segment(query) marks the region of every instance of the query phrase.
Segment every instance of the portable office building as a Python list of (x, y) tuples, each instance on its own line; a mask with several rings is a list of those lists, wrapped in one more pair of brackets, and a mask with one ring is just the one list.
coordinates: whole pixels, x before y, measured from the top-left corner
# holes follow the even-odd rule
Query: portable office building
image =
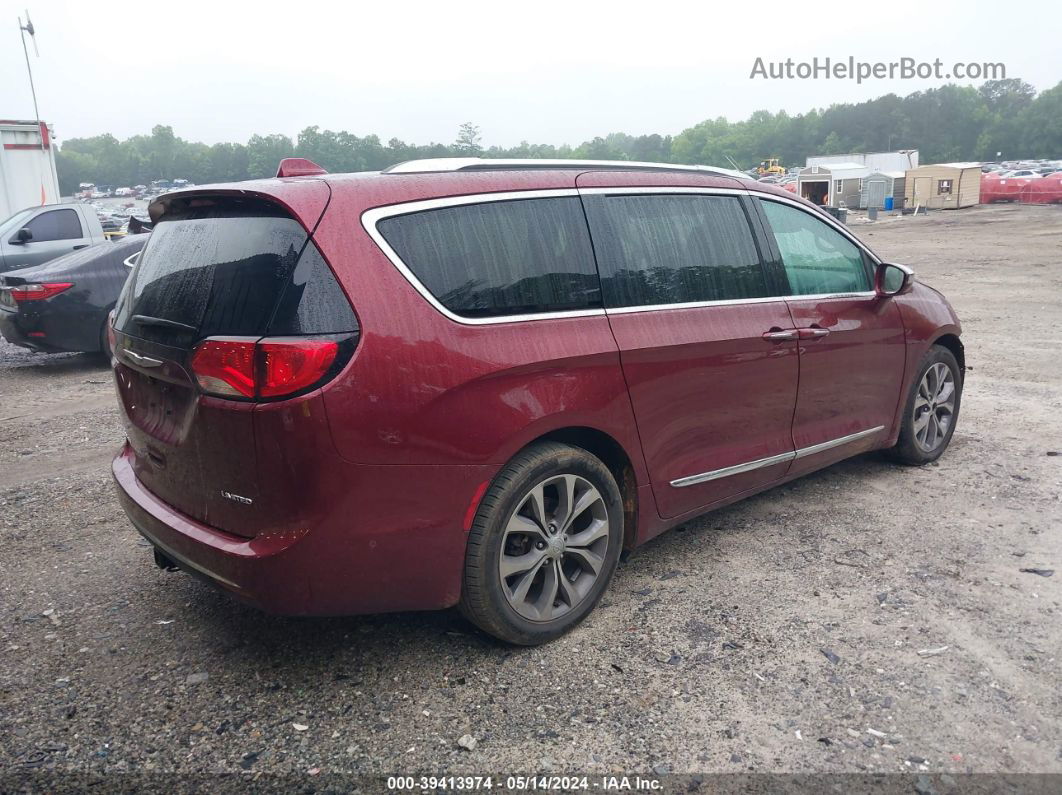
[(821, 206), (854, 208), (859, 206), (861, 183), (871, 170), (857, 163), (838, 163), (827, 166), (808, 166), (799, 171), (797, 183), (797, 194)]

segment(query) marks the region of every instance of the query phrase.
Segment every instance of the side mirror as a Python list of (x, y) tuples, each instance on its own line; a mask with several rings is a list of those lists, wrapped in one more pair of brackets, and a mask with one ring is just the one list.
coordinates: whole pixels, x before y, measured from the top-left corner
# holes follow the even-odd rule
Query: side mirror
[(9, 244), (21, 245), (32, 240), (33, 238), (32, 231), (28, 228), (24, 227), (19, 229), (15, 236), (9, 240)]
[(883, 262), (878, 265), (875, 272), (874, 291), (880, 297), (888, 297), (905, 294), (911, 291), (915, 274), (913, 270), (903, 265)]

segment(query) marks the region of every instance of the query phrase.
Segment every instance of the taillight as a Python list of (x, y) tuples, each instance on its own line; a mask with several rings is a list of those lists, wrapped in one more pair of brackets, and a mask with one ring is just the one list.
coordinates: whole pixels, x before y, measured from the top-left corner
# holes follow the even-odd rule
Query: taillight
[(17, 303), (45, 300), (73, 287), (74, 283), (47, 283), (43, 284), (29, 284), (7, 288), (10, 295)]
[(275, 339), (261, 341), (257, 347), (259, 367), (258, 395), (262, 397), (277, 397), (301, 390), (319, 381), (327, 372), (336, 358), (339, 348), (337, 341), (322, 339), (299, 339), (283, 340)]
[(117, 338), (113, 323), (114, 321), (114, 310), (111, 310), (108, 314), (107, 318), (106, 329), (108, 345), (109, 350), (113, 352), (115, 350), (117, 343)]
[(200, 385), (205, 392), (224, 396), (255, 397), (255, 376), (254, 357), (255, 341), (216, 339), (207, 339), (198, 345), (191, 360), (191, 367)]
[(313, 386), (327, 374), (335, 362), (340, 351), (340, 342), (334, 339), (302, 338), (271, 338), (261, 339), (208, 338), (197, 346), (191, 360), (191, 367), (201, 388), (207, 393), (224, 397), (249, 398), (275, 398), (294, 394)]

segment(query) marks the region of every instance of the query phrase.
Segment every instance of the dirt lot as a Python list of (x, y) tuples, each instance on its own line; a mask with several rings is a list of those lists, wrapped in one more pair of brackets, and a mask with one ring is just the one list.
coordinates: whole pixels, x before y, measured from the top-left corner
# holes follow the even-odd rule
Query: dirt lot
[[(944, 459), (924, 469), (897, 468), (869, 454), (700, 519), (639, 549), (621, 568), (604, 603), (568, 638), (539, 649), (507, 649), (476, 633), (455, 614), (410, 614), (323, 620), (277, 619), (241, 607), (187, 575), (160, 573), (113, 498), (107, 462), (122, 438), (108, 371), (99, 359), (83, 355), (39, 356), (0, 343), (0, 786), (28, 770), (308, 773), (583, 772), (1062, 772), (1062, 454), (1062, 207), (995, 206), (852, 226), (881, 256), (913, 265), (924, 280), (948, 293), (963, 321), (969, 370), (958, 430)], [(1022, 572), (1020, 568), (1056, 569), (1052, 578)], [(456, 744), (467, 733), (478, 741), (471, 752)]]

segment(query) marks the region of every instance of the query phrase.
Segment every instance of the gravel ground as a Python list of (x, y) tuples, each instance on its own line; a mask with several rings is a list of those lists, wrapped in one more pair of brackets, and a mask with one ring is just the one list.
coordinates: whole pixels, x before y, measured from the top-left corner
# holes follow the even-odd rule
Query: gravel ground
[[(296, 774), (353, 774), (527, 772), (640, 773), (788, 772), (1061, 773), (1062, 591), (1062, 380), (1057, 331), (1062, 325), (1062, 207), (995, 206), (852, 225), (881, 256), (913, 265), (924, 279), (948, 293), (963, 321), (970, 372), (953, 446), (938, 463), (922, 469), (898, 468), (873, 455), (859, 457), (700, 519), (639, 549), (620, 569), (601, 607), (570, 636), (541, 649), (507, 649), (478, 634), (453, 612), (302, 621), (265, 616), (239, 605), (187, 575), (161, 573), (113, 498), (107, 462), (123, 438), (108, 371), (98, 356), (39, 356), (0, 343), (0, 788), (31, 771)], [(1022, 568), (1058, 569), (1052, 578), (1021, 572)], [(476, 740), (473, 751), (457, 746), (466, 733)]]

